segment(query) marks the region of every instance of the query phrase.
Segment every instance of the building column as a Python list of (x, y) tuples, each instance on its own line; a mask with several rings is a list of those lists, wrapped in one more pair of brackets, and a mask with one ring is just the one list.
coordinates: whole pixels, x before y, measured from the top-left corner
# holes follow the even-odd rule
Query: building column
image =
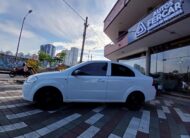
[(145, 74), (148, 75), (150, 75), (150, 68), (151, 58), (150, 53), (150, 49), (148, 48), (146, 52), (146, 70)]

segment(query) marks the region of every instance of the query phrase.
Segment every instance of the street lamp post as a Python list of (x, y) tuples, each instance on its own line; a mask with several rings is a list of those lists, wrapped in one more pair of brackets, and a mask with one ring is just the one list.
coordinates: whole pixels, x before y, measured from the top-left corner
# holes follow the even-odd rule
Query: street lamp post
[(91, 51), (96, 49), (98, 47), (95, 47), (91, 50), (89, 50), (88, 57), (88, 62), (90, 59), (90, 57), (92, 62), (92, 52)]
[(17, 47), (15, 58), (15, 62), (17, 59), (17, 58), (19, 47), (21, 37), (24, 24), (26, 18), (31, 12), (32, 14), (32, 10), (29, 10), (27, 14), (25, 15), (23, 19), (21, 28), (19, 37)]

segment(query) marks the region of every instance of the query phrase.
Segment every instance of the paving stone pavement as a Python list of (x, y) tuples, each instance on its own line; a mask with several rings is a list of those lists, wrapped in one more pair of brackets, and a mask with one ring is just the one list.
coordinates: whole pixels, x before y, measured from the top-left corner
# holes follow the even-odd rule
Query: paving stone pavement
[(51, 111), (44, 110), (32, 103), (23, 100), (21, 95), (21, 85), (5, 83), (0, 87), (0, 138), (7, 138), (11, 137), (24, 138), (36, 138), (40, 137), (55, 138), (108, 138), (136, 138), (157, 138), (162, 137), (171, 138), (190, 138), (190, 100), (163, 95), (156, 98), (156, 100), (146, 103), (140, 111), (129, 111), (124, 104), (118, 104), (114, 103), (110, 104), (90, 103), (65, 103), (58, 109)]

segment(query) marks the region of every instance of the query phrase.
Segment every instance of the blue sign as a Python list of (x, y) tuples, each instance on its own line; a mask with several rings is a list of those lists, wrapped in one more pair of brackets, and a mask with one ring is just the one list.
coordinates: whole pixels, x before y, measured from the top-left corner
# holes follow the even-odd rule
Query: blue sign
[(128, 30), (128, 42), (129, 44), (142, 37), (147, 35), (152, 32), (157, 30), (160, 28), (165, 26), (169, 23), (171, 23), (178, 19), (183, 19), (183, 17), (188, 18), (188, 14), (190, 17), (190, 0), (170, 0), (168, 1), (159, 7), (150, 14), (147, 16), (142, 20), (133, 26)]
[(177, 1), (179, 2), (173, 2), (175, 1), (171, 0), (170, 1), (166, 3), (156, 10), (154, 11), (152, 17), (145, 22), (140, 22), (136, 30), (136, 37), (138, 37), (148, 32), (164, 23), (169, 21), (174, 18), (184, 13), (183, 6), (182, 7), (183, 1), (184, 0)]

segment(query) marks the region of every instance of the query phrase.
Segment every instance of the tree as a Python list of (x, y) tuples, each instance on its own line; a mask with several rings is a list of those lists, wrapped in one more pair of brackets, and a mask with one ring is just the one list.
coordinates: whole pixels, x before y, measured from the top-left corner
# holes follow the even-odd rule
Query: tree
[(43, 62), (43, 61), (47, 61), (50, 60), (51, 56), (42, 51), (40, 51), (38, 52), (39, 58), (39, 60)]
[(65, 59), (66, 55), (65, 51), (64, 50), (62, 51), (59, 53), (58, 53), (56, 57), (58, 61), (63, 61)]
[(39, 61), (44, 62), (44, 61), (48, 61), (50, 64), (50, 66), (53, 61), (54, 63), (54, 59), (48, 54), (42, 51), (39, 51), (38, 53), (39, 57)]
[(65, 59), (66, 54), (65, 51), (62, 51), (60, 54), (60, 59)]

